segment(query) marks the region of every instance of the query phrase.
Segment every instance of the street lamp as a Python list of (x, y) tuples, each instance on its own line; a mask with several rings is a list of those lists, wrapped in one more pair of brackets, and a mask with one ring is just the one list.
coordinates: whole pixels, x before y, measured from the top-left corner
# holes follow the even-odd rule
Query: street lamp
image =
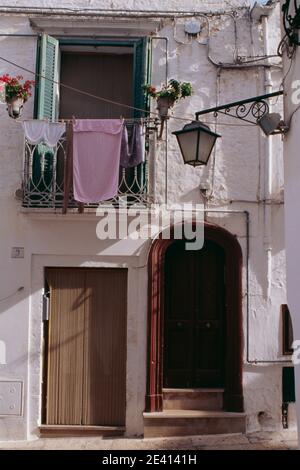
[(208, 126), (199, 121), (193, 122), (184, 126), (182, 130), (173, 132), (177, 139), (182, 155), (185, 164), (188, 164), (195, 167), (207, 164), (217, 138), (222, 137), (218, 134), (212, 132)]
[(283, 95), (283, 90), (268, 94), (257, 96), (240, 101), (238, 101), (196, 112), (196, 119), (191, 123), (184, 126), (182, 130), (173, 132), (177, 139), (182, 155), (185, 164), (191, 165), (195, 167), (207, 164), (212, 151), (217, 139), (222, 136), (211, 131), (210, 128), (199, 120), (199, 116), (213, 114), (216, 118), (219, 113), (246, 122), (251, 125), (255, 126), (259, 125), (267, 137), (276, 134), (284, 134), (288, 131), (288, 127), (281, 118), (278, 113), (270, 113), (270, 108), (267, 100), (271, 98)]

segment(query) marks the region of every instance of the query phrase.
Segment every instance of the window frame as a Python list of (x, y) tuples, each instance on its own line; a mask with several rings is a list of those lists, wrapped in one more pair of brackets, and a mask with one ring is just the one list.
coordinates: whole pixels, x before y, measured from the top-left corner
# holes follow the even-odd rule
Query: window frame
[[(52, 37), (58, 41), (58, 46), (60, 51), (61, 46), (88, 46), (131, 47), (133, 48), (134, 63), (133, 76), (133, 107), (148, 110), (149, 108), (149, 101), (142, 89), (142, 85), (149, 82), (151, 71), (149, 66), (151, 59), (150, 55), (149, 40), (147, 36), (124, 38), (106, 38), (106, 37), (94, 39), (75, 37), (66, 37), (54, 36), (49, 35), (50, 39)], [(38, 79), (35, 91), (34, 104), (34, 119), (37, 119), (40, 105), (39, 100), (39, 89), (41, 85), (41, 80)], [(42, 56), (41, 51), (43, 34), (39, 38), (37, 45), (36, 62), (36, 72), (38, 75), (41, 65)], [(145, 113), (135, 108), (133, 115), (135, 117), (144, 117)], [(60, 81), (60, 68), (59, 66), (58, 75), (58, 81)]]

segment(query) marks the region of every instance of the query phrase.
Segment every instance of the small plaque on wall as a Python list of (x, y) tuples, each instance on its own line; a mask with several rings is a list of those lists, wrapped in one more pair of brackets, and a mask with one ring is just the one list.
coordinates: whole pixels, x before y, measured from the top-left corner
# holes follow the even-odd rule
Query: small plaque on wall
[(24, 257), (24, 247), (12, 247), (11, 256), (11, 258), (18, 259), (23, 259)]

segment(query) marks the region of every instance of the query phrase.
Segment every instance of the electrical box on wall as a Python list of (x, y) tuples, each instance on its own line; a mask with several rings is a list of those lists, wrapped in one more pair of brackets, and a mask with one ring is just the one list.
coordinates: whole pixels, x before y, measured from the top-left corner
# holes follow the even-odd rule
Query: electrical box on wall
[(0, 416), (22, 416), (22, 397), (23, 381), (0, 381)]

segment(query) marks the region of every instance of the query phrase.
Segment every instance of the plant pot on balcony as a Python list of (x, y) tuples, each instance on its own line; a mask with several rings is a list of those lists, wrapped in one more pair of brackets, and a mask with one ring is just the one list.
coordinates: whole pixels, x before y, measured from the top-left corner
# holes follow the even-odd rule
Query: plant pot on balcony
[(16, 96), (16, 97), (11, 98), (6, 100), (7, 105), (7, 109), (9, 116), (15, 119), (19, 118), (22, 114), (23, 111), (24, 99)]

